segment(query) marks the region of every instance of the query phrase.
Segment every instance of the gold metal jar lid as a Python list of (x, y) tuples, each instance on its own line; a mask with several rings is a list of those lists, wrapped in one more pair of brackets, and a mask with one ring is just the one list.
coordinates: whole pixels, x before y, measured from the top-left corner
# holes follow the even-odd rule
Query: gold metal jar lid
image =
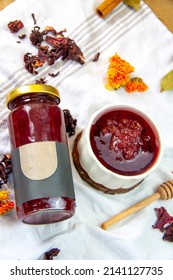
[(16, 98), (26, 94), (33, 93), (47, 93), (47, 94), (58, 98), (59, 100), (60, 98), (59, 91), (55, 88), (49, 85), (41, 84), (32, 84), (30, 85), (22, 86), (14, 89), (7, 94), (6, 99), (6, 104), (8, 108), (8, 103)]

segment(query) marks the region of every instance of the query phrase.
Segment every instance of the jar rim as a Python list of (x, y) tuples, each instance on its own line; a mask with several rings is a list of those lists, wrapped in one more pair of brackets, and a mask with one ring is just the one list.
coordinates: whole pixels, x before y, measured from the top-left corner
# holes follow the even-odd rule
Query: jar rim
[(52, 86), (43, 84), (29, 84), (31, 85), (27, 85), (16, 88), (10, 91), (6, 96), (6, 104), (8, 108), (9, 106), (9, 102), (10, 102), (16, 98), (24, 95), (30, 93), (47, 93), (49, 95), (56, 97), (60, 100), (59, 90)]

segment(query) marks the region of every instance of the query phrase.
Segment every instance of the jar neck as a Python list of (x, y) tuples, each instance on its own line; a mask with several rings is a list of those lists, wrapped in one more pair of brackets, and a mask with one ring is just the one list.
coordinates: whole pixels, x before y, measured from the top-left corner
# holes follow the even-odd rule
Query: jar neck
[(27, 93), (29, 94), (24, 94), (11, 100), (8, 104), (8, 108), (11, 110), (12, 110), (20, 106), (25, 105), (32, 102), (37, 103), (49, 103), (54, 105), (58, 105), (60, 103), (60, 99), (54, 96), (44, 93)]

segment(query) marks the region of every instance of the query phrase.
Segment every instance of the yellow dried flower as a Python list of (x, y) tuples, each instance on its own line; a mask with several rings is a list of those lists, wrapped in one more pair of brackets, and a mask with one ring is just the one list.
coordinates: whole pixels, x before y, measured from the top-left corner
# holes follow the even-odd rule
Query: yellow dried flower
[(4, 201), (9, 199), (9, 191), (5, 190), (1, 190), (0, 193), (0, 201)]

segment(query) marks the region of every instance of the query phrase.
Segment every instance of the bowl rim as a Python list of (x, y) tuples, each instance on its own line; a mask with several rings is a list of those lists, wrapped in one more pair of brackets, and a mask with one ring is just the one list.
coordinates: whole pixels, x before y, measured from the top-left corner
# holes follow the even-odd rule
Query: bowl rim
[[(125, 180), (136, 179), (134, 180), (139, 179), (139, 180), (147, 176), (156, 169), (159, 165), (161, 161), (164, 151), (164, 143), (162, 134), (160, 129), (157, 124), (150, 115), (142, 110), (135, 107), (135, 106), (124, 104), (108, 104), (110, 105), (106, 105), (98, 110), (92, 114), (84, 131), (86, 139), (86, 143), (88, 151), (93, 160), (99, 167), (102, 171), (114, 176), (116, 178), (122, 179)], [(90, 132), (93, 122), (105, 113), (110, 110), (110, 111), (113, 109), (123, 109), (128, 110), (140, 115), (142, 117), (150, 124), (151, 128), (154, 128), (157, 134), (159, 139), (160, 145), (157, 157), (151, 167), (144, 172), (134, 175), (124, 175), (116, 173), (112, 171), (107, 168), (99, 161), (95, 155), (91, 146), (90, 139)]]

